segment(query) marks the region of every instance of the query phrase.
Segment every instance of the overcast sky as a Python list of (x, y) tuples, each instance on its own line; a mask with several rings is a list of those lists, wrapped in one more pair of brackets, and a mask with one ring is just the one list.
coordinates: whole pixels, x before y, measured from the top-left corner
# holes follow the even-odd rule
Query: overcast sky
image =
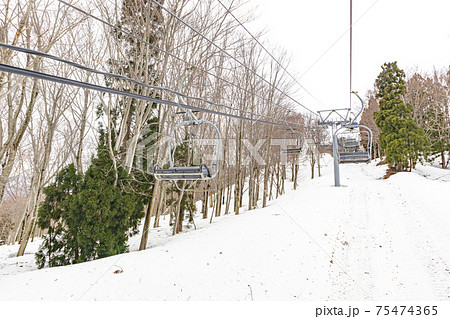
[[(264, 38), (272, 44), (285, 48), (293, 56), (289, 69), (310, 93), (324, 105), (322, 105), (302, 90), (295, 97), (313, 110), (348, 107), (349, 103), (349, 34), (349, 0), (251, 0), (248, 6), (257, 5), (257, 21), (248, 26), (254, 34), (263, 27), (268, 31)], [(416, 68), (425, 71), (432, 71), (434, 67), (439, 68), (450, 65), (450, 0), (353, 0), (353, 90), (360, 92), (363, 97), (368, 89), (373, 88), (374, 81), (381, 70), (381, 65), (385, 62), (398, 61), (399, 66), (406, 71)], [(330, 49), (334, 42), (345, 33), (345, 35)], [(329, 51), (317, 62), (315, 61), (329, 49)], [(353, 106), (359, 105), (354, 98)]]

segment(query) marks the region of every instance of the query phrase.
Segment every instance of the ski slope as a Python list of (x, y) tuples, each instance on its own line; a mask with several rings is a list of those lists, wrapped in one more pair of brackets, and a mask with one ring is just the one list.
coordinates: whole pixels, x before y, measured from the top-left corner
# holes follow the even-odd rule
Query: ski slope
[[(32, 253), (37, 249), (38, 243), (32, 243), (25, 256), (18, 258), (12, 256), (17, 246), (0, 246), (0, 300), (260, 300), (450, 300), (450, 182), (444, 177), (450, 171), (434, 170), (431, 179), (422, 175), (424, 169), (411, 173), (399, 173), (386, 180), (381, 179), (386, 170), (386, 166), (359, 164), (341, 165), (341, 183), (346, 187), (332, 188), (333, 178), (332, 165), (327, 157), (328, 166), (323, 169), (323, 177), (309, 180), (309, 167), (302, 168), (302, 180), (298, 190), (292, 191), (289, 183), (287, 194), (271, 202), (268, 208), (242, 212), (239, 216), (229, 215), (209, 221), (197, 220), (197, 230), (191, 230), (173, 237), (167, 225), (151, 232), (147, 251), (129, 253), (82, 264), (36, 271)], [(130, 243), (132, 250), (137, 247), (139, 238), (133, 238)]]

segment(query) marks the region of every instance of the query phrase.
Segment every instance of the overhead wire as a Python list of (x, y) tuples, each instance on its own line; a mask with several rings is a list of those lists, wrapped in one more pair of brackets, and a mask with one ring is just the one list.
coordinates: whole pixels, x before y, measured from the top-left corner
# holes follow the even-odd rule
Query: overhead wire
[(316, 112), (313, 111), (298, 101), (293, 98), (282, 90), (277, 87), (271, 83), (266, 79), (250, 68), (241, 61), (216, 44), (216, 43), (204, 35), (199, 31), (191, 25), (171, 11), (163, 5), (155, 0), (150, 0), (157, 5), (178, 21), (190, 29), (221, 52), (225, 54), (225, 55), (233, 60), (248, 71), (253, 74), (274, 89), (298, 105), (310, 112), (316, 116), (318, 116)]
[(217, 0), (220, 4), (227, 12), (251, 37), (276, 63), (280, 66), (287, 75), (293, 79), (295, 83), (296, 83), (309, 95), (321, 105), (324, 106), (322, 102), (319, 100), (302, 85), (287, 69), (277, 58), (275, 58), (273, 54), (259, 41), (237, 17), (225, 6), (221, 0)]
[[(348, 28), (320, 55), (302, 74), (300, 77), (300, 79), (306, 75), (326, 54), (347, 34), (350, 30), (350, 28)], [(372, 9), (379, 0), (375, 0), (372, 4), (355, 22), (351, 24), (351, 26), (355, 25)]]
[(354, 1), (350, 0), (350, 27), (349, 25), (350, 33), (350, 39), (349, 44), (350, 46), (349, 51), (350, 49), (349, 60), (349, 85), (350, 91), (349, 89), (350, 95), (349, 94), (350, 99), (349, 104), (351, 107), (351, 99), (353, 90), (352, 89), (352, 73), (353, 53), (353, 2)]
[[(185, 60), (168, 51), (158, 47), (151, 43), (133, 34), (114, 25), (109, 22), (94, 15), (82, 9), (63, 0), (57, 0), (61, 3), (101, 23), (136, 40), (149, 46), (154, 49), (167, 55), (177, 60), (186, 64), (186, 65), (195, 67), (196, 69), (205, 73), (217, 79), (242, 91), (255, 96), (266, 102), (271, 102), (266, 98), (256, 93), (252, 92), (247, 89), (242, 87), (231, 81), (223, 78), (219, 76)], [(249, 111), (240, 110), (243, 112), (247, 112)], [(279, 104), (274, 104), (279, 106)]]
[[(261, 118), (260, 117), (277, 121), (283, 121), (271, 116), (266, 115), (262, 115), (249, 111), (244, 110), (237, 108), (231, 107), (227, 105), (213, 102), (203, 98), (190, 96), (174, 90), (168, 88), (157, 86), (152, 85), (135, 80), (126, 76), (108, 72), (100, 71), (56, 56), (46, 53), (30, 49), (7, 44), (0, 42), (0, 47), (15, 51), (38, 56), (50, 59), (67, 64), (87, 72), (89, 72), (105, 76), (119, 79), (129, 81), (137, 85), (156, 90), (164, 91), (178, 96), (183, 98), (190, 99), (206, 103), (217, 107), (221, 107), (226, 108), (232, 111), (240, 112), (244, 113)], [(297, 123), (287, 122), (293, 125), (297, 125)]]
[[(147, 101), (149, 102), (162, 104), (175, 107), (179, 107), (193, 111), (203, 112), (243, 120), (283, 127), (291, 127), (293, 126), (283, 123), (279, 123), (263, 120), (237, 115), (222, 112), (190, 105), (157, 98), (154, 98), (131, 92), (123, 91), (86, 82), (79, 81), (27, 69), (4, 64), (0, 62), (0, 72), (5, 72), (38, 79), (45, 80), (57, 83), (64, 84), (110, 94), (119, 95), (131, 98)], [(294, 127), (303, 127), (299, 125)]]

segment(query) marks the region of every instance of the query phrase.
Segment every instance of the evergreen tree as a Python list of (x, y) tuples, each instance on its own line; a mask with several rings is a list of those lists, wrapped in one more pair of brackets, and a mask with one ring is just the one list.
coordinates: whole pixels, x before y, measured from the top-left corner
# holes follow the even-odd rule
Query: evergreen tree
[(130, 236), (137, 233), (140, 220), (143, 214), (143, 202), (144, 196), (137, 194), (129, 187), (129, 176), (125, 170), (119, 167), (116, 172), (105, 144), (100, 144), (97, 157), (93, 159), (91, 164), (84, 176), (77, 173), (74, 164), (70, 165), (59, 173), (54, 183), (44, 189), (45, 199), (39, 210), (38, 225), (43, 229), (48, 229), (48, 234), (44, 237), (44, 241), (36, 255), (36, 260), (39, 268), (44, 267), (47, 263), (50, 267), (78, 263), (122, 253), (128, 251), (127, 241)]
[(387, 162), (398, 171), (402, 171), (408, 168), (412, 169), (420, 157), (426, 149), (428, 142), (422, 129), (419, 128), (412, 115), (412, 106), (408, 103), (404, 103), (404, 96), (406, 93), (405, 75), (404, 71), (398, 68), (396, 61), (392, 63), (385, 63), (382, 67), (382, 71), (377, 78), (375, 83), (377, 90), (376, 96), (379, 100), (380, 111), (374, 114), (376, 125), (381, 129), (380, 140), (381, 147), (385, 152)]

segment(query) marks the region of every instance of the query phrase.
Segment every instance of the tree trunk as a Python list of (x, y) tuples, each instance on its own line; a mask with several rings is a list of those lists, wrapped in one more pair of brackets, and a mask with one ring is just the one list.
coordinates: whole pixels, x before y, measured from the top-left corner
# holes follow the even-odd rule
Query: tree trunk
[(147, 206), (144, 222), (142, 234), (140, 244), (139, 250), (145, 250), (147, 245), (148, 235), (150, 227), (151, 215), (152, 208), (152, 204), (153, 200), (151, 200)]
[(278, 198), (278, 195), (279, 197), (281, 190), (280, 175), (280, 165), (278, 162), (276, 169), (276, 197), (274, 198)]
[(221, 188), (217, 191), (216, 198), (217, 196), (216, 203), (215, 216), (218, 217), (221, 215), (222, 199), (221, 201), (223, 189)]
[(149, 229), (150, 227), (151, 216), (155, 206), (157, 199), (158, 196), (156, 196), (159, 189), (159, 181), (156, 180), (152, 191), (152, 197), (147, 209), (145, 216), (143, 230), (141, 238), (139, 250), (145, 250), (147, 245)]
[(255, 197), (254, 204), (256, 208), (259, 199), (260, 189), (259, 184), (260, 186), (260, 171), (258, 167), (256, 167), (256, 173), (255, 171), (256, 177), (256, 182)]
[(207, 219), (208, 215), (208, 201), (209, 197), (208, 192), (205, 188), (205, 191), (203, 193), (202, 210), (202, 217), (203, 219)]
[(294, 166), (294, 190), (296, 190), (298, 185), (298, 175), (299, 165), (296, 163)]
[[(172, 235), (174, 235), (182, 231), (182, 223), (184, 216), (184, 212), (183, 208), (181, 204), (184, 194), (184, 191), (179, 192), (179, 197), (177, 201), (175, 216), (174, 225)], [(182, 184), (182, 188), (183, 190), (186, 186), (184, 180)]]
[(320, 153), (321, 152), (317, 151), (317, 162), (318, 172), (318, 176), (321, 177), (321, 173), (320, 158)]
[(248, 193), (248, 209), (249, 211), (253, 209), (254, 188), (254, 184), (253, 165), (253, 161), (251, 161), (250, 165), (249, 174)]
[(272, 168), (271, 172), (270, 176), (271, 174), (270, 182), (269, 197), (269, 201), (273, 199), (273, 187), (275, 174), (275, 170), (276, 169)]
[(240, 208), (243, 207), (243, 200), (244, 188), (246, 176), (246, 167), (244, 166), (242, 170), (240, 185), (240, 189), (239, 206)]
[(225, 214), (229, 214), (230, 205), (231, 201), (232, 187), (231, 185), (228, 185), (227, 190), (227, 196), (226, 203)]
[(159, 204), (155, 205), (155, 216), (154, 221), (153, 228), (157, 228), (160, 227), (160, 223), (161, 215), (165, 213), (166, 211), (166, 204), (165, 200), (166, 196), (165, 190), (161, 185), (158, 198), (158, 203)]
[(80, 124), (79, 142), (75, 158), (77, 171), (80, 173), (84, 172), (83, 171), (82, 159), (83, 155), (83, 143), (85, 135), (86, 128), (87, 122), (87, 115), (89, 107), (89, 90), (85, 89), (84, 92), (84, 106), (81, 117)]

